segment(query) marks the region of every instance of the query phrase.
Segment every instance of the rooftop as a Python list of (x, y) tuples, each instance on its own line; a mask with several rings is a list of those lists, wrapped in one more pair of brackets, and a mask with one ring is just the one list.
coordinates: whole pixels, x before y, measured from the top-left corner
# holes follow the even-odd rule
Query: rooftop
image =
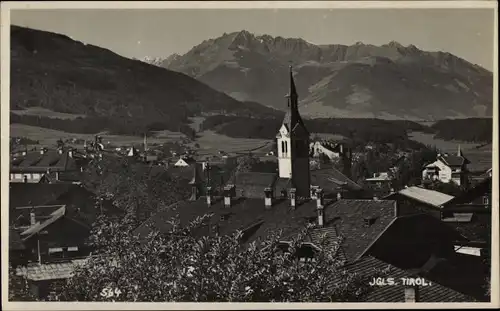
[(412, 186), (404, 189), (397, 192), (399, 194), (426, 204), (436, 207), (440, 208), (446, 203), (453, 199), (454, 197), (437, 191), (431, 190), (416, 186)]
[[(343, 238), (341, 246), (341, 251), (343, 258), (350, 262), (359, 258), (368, 248), (386, 229), (396, 219), (395, 212), (395, 201), (383, 200), (347, 200), (343, 199), (336, 202), (324, 208), (325, 222), (325, 228), (314, 229), (310, 238), (312, 243), (318, 243), (320, 237), (325, 236), (326, 239), (332, 239), (331, 243)], [(365, 224), (365, 219), (371, 223)]]
[(46, 173), (48, 169), (53, 172), (60, 171), (69, 171), (78, 169), (77, 163), (73, 157), (69, 155), (69, 151), (61, 152), (57, 150), (47, 150), (42, 153), (41, 151), (31, 151), (11, 156), (10, 169), (11, 173), (36, 172)]
[[(364, 256), (359, 260), (347, 266), (348, 271), (364, 274), (371, 274), (380, 275), (380, 271), (384, 271), (385, 278), (393, 278), (399, 284), (395, 286), (377, 286), (370, 292), (366, 298), (365, 302), (405, 302), (404, 291), (404, 287), (401, 283), (400, 278), (414, 277), (412, 273), (396, 267), (371, 256)], [(452, 289), (434, 282), (427, 281), (427, 283), (432, 283), (432, 286), (421, 286), (419, 289), (419, 302), (475, 302), (474, 298), (468, 296)]]
[(72, 261), (59, 263), (43, 264), (37, 264), (25, 267), (20, 267), (16, 268), (16, 275), (25, 277), (30, 280), (35, 281), (55, 280), (60, 279), (65, 279), (71, 277), (76, 267), (82, 265), (86, 263), (87, 259), (77, 259)]

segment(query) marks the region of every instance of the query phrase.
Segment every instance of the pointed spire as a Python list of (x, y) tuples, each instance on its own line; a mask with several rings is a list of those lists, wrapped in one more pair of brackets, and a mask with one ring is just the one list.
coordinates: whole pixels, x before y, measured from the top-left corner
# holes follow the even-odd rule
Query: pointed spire
[(458, 149), (457, 156), (460, 156), (458, 157), (462, 156), (461, 147), (460, 143), (458, 146)]
[(289, 68), (290, 72), (290, 93), (289, 91), (290, 98), (292, 102), (297, 100), (298, 96), (296, 89), (296, 88), (293, 77), (293, 68), (290, 64)]

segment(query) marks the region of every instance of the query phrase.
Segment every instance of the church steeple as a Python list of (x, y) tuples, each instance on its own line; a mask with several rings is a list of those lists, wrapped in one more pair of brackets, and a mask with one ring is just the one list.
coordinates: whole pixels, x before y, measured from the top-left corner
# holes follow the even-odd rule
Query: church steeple
[(310, 193), (309, 150), (309, 134), (303, 122), (298, 109), (298, 96), (294, 79), (291, 65), (289, 70), (289, 91), (286, 96), (288, 100), (288, 109), (279, 132), (276, 137), (277, 138), (279, 173), (280, 178), (289, 178), (296, 189), (298, 197), (308, 197)]

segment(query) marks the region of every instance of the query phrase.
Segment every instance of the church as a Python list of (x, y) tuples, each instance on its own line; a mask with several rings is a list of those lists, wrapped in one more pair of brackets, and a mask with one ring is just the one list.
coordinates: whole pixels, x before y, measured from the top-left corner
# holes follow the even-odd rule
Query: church
[[(287, 198), (291, 195), (301, 200), (315, 199), (314, 191), (319, 188), (324, 189), (326, 197), (345, 197), (358, 198), (363, 195), (361, 187), (349, 178), (348, 172), (341, 172), (333, 167), (314, 170), (310, 170), (309, 157), (310, 134), (303, 121), (299, 111), (298, 96), (293, 74), (293, 70), (290, 66), (289, 77), (289, 91), (287, 97), (288, 110), (276, 136), (278, 164), (276, 173), (242, 172), (236, 172), (225, 187), (233, 189), (236, 197), (257, 198), (262, 198), (265, 188), (275, 198)], [(349, 155), (349, 148), (344, 148)], [(350, 172), (350, 166), (346, 166)]]

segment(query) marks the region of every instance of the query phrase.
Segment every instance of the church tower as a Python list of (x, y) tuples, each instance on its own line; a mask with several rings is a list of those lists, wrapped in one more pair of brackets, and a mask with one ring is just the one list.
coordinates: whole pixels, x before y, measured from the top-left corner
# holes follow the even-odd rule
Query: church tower
[(310, 181), (309, 158), (309, 133), (304, 124), (298, 110), (298, 97), (293, 77), (292, 67), (290, 65), (290, 89), (287, 95), (288, 101), (288, 110), (285, 116), (281, 127), (276, 137), (277, 141), (279, 174), (279, 178), (284, 178), (291, 179), (292, 187), (296, 188), (296, 195), (299, 197), (310, 197)]

